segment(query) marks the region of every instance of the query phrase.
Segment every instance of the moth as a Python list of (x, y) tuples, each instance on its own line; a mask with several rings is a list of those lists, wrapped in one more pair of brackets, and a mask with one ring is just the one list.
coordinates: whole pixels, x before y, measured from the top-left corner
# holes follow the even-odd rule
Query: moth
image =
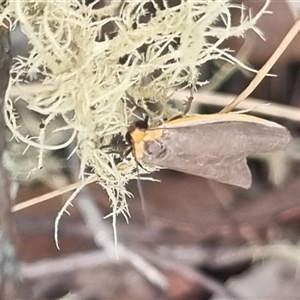
[(203, 177), (224, 183), (241, 187), (246, 189), (250, 187), (252, 183), (252, 178), (250, 170), (248, 166), (246, 157), (251, 154), (277, 151), (284, 148), (289, 142), (291, 137), (289, 131), (284, 127), (276, 123), (245, 114), (228, 113), (224, 114), (216, 114), (189, 116), (181, 117), (164, 123), (160, 126), (153, 128), (148, 128), (148, 117), (144, 122), (139, 121), (129, 129), (126, 136), (126, 140), (129, 146), (127, 153), (132, 151), (135, 158), (138, 162), (145, 162), (165, 168)]

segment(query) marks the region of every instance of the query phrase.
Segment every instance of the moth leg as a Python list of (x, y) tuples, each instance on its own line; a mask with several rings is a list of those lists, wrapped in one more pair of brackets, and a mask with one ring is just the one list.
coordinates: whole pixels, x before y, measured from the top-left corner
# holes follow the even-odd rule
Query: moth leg
[(194, 99), (193, 95), (193, 91), (191, 88), (190, 92), (190, 96), (186, 98), (188, 99), (184, 101), (185, 108), (182, 114), (178, 115), (175, 116), (168, 120), (169, 121), (170, 121), (182, 118), (183, 117), (185, 117), (190, 110), (193, 99)]
[(128, 146), (126, 149), (122, 150), (112, 150), (106, 153), (111, 154), (119, 154), (119, 155), (122, 160), (127, 158), (130, 153), (132, 153), (132, 146)]
[(111, 144), (101, 146), (100, 149), (101, 149), (113, 148), (105, 152), (108, 154), (118, 154), (122, 160), (126, 158), (132, 151), (132, 146), (127, 144), (128, 143), (123, 142), (123, 143), (118, 145), (113, 143), (109, 143)]
[(123, 158), (127, 158), (127, 157), (131, 152), (132, 154), (132, 146), (129, 146), (127, 150), (126, 148), (122, 155)]
[(193, 94), (193, 89), (191, 88), (190, 92), (190, 96), (186, 98), (188, 99), (185, 101), (184, 102), (185, 108), (183, 112), (183, 116), (187, 116), (186, 115), (190, 110), (193, 99), (194, 99)]
[(137, 166), (144, 170), (145, 171), (149, 171), (143, 167), (140, 162), (135, 159)]

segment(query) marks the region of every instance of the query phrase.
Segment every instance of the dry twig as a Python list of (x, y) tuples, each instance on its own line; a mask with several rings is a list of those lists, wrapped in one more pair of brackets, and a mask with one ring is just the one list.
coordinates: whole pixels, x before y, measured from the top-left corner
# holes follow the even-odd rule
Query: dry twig
[[(123, 260), (125, 260), (132, 264), (140, 274), (141, 274), (154, 285), (164, 290), (167, 286), (167, 282), (165, 276), (156, 268), (141, 256), (128, 248), (121, 243), (117, 243), (117, 236), (113, 236), (111, 233), (111, 227), (104, 221), (104, 217), (99, 209), (89, 195), (87, 191), (81, 191), (76, 200), (76, 204), (87, 226), (93, 235), (95, 244), (104, 249), (108, 256), (111, 256), (115, 254)], [(70, 164), (70, 168), (74, 178), (77, 173), (76, 167), (79, 167), (79, 161), (74, 156), (69, 160)], [(113, 223), (114, 233), (116, 233), (116, 224)]]
[[(17, 269), (14, 248), (10, 245), (14, 245), (16, 241), (15, 223), (12, 217), (11, 209), (10, 188), (10, 183), (8, 175), (1, 162), (0, 167), (0, 189), (1, 193), (0, 210), (0, 224), (1, 230), (0, 234), (1, 244), (0, 248), (1, 252), (1, 258), (0, 265), (1, 269), (0, 280), (0, 293), (3, 298), (8, 298), (15, 297), (19, 293), (23, 293), (22, 283), (17, 278)], [(0, 25), (0, 112), (0, 160), (2, 161), (3, 157), (3, 153), (6, 149), (5, 125), (3, 111), (4, 100), (9, 82), (11, 62), (10, 47), (10, 43), (9, 22), (5, 22)], [(9, 288), (13, 285), (13, 289)]]

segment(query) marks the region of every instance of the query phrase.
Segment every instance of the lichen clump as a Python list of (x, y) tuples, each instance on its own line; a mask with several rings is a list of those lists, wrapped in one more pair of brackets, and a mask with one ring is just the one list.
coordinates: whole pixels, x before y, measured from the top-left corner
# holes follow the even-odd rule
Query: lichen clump
[[(21, 29), (29, 39), (32, 49), (28, 58), (18, 58), (12, 71), (12, 84), (17, 84), (29, 78), (37, 78), (49, 88), (43, 92), (22, 97), (28, 104), (27, 108), (45, 116), (44, 123), (38, 136), (23, 136), (19, 131), (17, 116), (14, 110), (14, 101), (6, 99), (7, 123), (15, 138), (37, 149), (37, 153), (41, 158), (44, 151), (61, 149), (76, 141), (74, 151), (81, 159), (80, 178), (87, 180), (91, 173), (97, 175), (98, 181), (107, 192), (112, 204), (112, 215), (128, 213), (126, 196), (130, 196), (125, 187), (128, 181), (137, 177), (136, 164), (132, 156), (117, 164), (115, 158), (118, 155), (109, 153), (100, 146), (109, 144), (113, 136), (117, 134), (124, 135), (133, 117), (133, 109), (128, 103), (132, 100), (149, 113), (151, 124), (156, 124), (176, 113), (169, 104), (170, 89), (189, 88), (196, 89), (207, 82), (198, 79), (203, 64), (211, 60), (220, 59), (233, 62), (237, 62), (228, 49), (222, 49), (221, 44), (232, 36), (241, 37), (245, 31), (251, 29), (260, 34), (255, 25), (260, 16), (266, 12), (267, 2), (255, 16), (251, 16), (243, 6), (225, 1), (191, 1), (159, 1), (155, 0), (143, 1), (114, 1), (102, 8), (97, 8), (97, 2), (87, 5), (79, 1), (26, 1), (9, 1), (6, 8), (2, 8), (1, 18), (8, 17), (13, 25), (19, 22)], [(64, 143), (48, 145), (44, 143), (48, 125), (54, 123), (58, 116), (64, 119), (65, 125), (54, 130), (68, 132), (68, 138)], [(232, 10), (239, 10), (241, 14), (240, 23), (233, 25), (231, 21)], [(146, 103), (155, 103), (158, 108), (151, 111)], [(92, 171), (87, 175), (87, 167)]]

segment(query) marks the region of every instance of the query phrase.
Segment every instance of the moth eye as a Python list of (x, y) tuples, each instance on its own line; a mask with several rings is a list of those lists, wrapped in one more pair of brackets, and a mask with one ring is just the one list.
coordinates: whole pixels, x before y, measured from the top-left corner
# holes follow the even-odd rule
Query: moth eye
[(166, 156), (167, 150), (167, 149), (164, 144), (157, 141), (157, 140), (148, 144), (147, 151), (148, 155), (154, 156), (156, 158), (162, 159)]

